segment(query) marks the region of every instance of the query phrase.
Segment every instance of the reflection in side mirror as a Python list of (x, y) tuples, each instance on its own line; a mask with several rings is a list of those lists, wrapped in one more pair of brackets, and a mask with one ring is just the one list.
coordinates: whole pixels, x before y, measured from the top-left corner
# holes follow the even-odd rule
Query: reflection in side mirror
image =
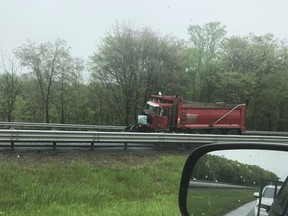
[(202, 215), (208, 216), (217, 215), (233, 216), (234, 215), (266, 215), (270, 209), (276, 195), (281, 187), (281, 181), (284, 181), (288, 173), (287, 170), (283, 169), (283, 164), (288, 164), (288, 153), (284, 152), (265, 150), (223, 150), (211, 152), (202, 156), (197, 162), (194, 167), (190, 178), (190, 182), (187, 193), (186, 204), (188, 213), (193, 216)]

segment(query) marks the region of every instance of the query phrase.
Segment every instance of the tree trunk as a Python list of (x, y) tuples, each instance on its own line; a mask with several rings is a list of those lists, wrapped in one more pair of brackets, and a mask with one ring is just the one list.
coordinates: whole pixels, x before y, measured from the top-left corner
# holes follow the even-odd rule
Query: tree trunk
[(45, 117), (46, 123), (50, 123), (49, 114), (49, 104), (47, 100), (45, 103)]

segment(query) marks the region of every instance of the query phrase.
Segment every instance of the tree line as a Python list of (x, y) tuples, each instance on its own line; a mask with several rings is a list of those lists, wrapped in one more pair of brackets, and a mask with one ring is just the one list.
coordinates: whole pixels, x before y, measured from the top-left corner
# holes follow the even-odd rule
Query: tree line
[(286, 108), (288, 104), (288, 61), (287, 42), (276, 38), (271, 34), (257, 36), (252, 33), (246, 36), (228, 36), (224, 26), (218, 22), (212, 22), (202, 25), (192, 25), (188, 27), (189, 40), (185, 41), (169, 35), (161, 35), (148, 27), (136, 28), (129, 25), (117, 23), (105, 36), (99, 45), (87, 60), (72, 57), (69, 46), (65, 40), (58, 39), (54, 42), (49, 42), (38, 44), (29, 40), (21, 46), (13, 49), (14, 57), (8, 58), (2, 52), (0, 67), (0, 115), (1, 121), (16, 121), (91, 124), (122, 125), (128, 125), (134, 122), (142, 107), (152, 94), (160, 91), (166, 95), (180, 95), (186, 100), (209, 103), (213, 102), (242, 103), (248, 101), (247, 110), (246, 127), (251, 130), (263, 130), (288, 131)]
[(256, 165), (252, 165), (241, 163), (237, 161), (228, 159), (224, 157), (219, 156), (210, 154), (206, 154), (199, 159), (193, 171), (191, 178), (195, 180), (201, 180), (217, 182), (228, 183), (239, 185), (251, 186), (255, 187), (256, 186), (261, 186), (262, 182), (266, 181), (267, 182), (278, 182), (280, 178), (274, 173), (270, 171), (264, 169)]

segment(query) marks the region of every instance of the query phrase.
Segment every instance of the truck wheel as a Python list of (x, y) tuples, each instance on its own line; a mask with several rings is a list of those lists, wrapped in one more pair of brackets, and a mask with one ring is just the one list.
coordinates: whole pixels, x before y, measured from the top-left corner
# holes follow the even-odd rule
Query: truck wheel
[(209, 132), (212, 134), (217, 134), (221, 135), (222, 133), (222, 131), (218, 129), (214, 129)]
[(194, 130), (193, 129), (192, 134), (204, 134), (204, 131), (202, 130), (196, 130), (198, 129)]
[(230, 130), (228, 130), (227, 134), (230, 135), (239, 135), (239, 134), (238, 130), (234, 129)]

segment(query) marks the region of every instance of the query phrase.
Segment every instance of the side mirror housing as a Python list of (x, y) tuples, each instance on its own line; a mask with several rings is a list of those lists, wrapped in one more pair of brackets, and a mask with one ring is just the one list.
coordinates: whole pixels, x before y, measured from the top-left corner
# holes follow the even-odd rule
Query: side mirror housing
[[(256, 205), (256, 201), (253, 201), (253, 196), (260, 199), (260, 193), (253, 191), (260, 189), (261, 182), (264, 180), (278, 181), (286, 178), (287, 174), (282, 172), (283, 169), (277, 169), (281, 166), (274, 166), (275, 170), (266, 170), (266, 166), (259, 165), (259, 167), (255, 168), (254, 163), (258, 159), (258, 155), (261, 156), (265, 165), (270, 165), (270, 163), (266, 163), (268, 155), (271, 158), (276, 157), (279, 161), (279, 165), (288, 163), (288, 144), (270, 143), (252, 143), (245, 142), (241, 143), (219, 143), (204, 145), (194, 150), (188, 157), (185, 163), (182, 174), (180, 184), (178, 201), (180, 210), (182, 216), (203, 215), (212, 210), (215, 215), (215, 208), (212, 208), (218, 205), (220, 199), (225, 198), (229, 201), (233, 199), (240, 203), (243, 199), (238, 197), (237, 194), (240, 197), (241, 193), (234, 193), (230, 196), (229, 194), (225, 197), (220, 194), (221, 190), (217, 189), (221, 186), (224, 178), (233, 180), (232, 185), (235, 192), (235, 181), (237, 183), (236, 187), (242, 187), (247, 185), (247, 192), (244, 191), (248, 201), (252, 200), (251, 204)], [(258, 170), (264, 170), (269, 178), (265, 179), (266, 175), (259, 174), (254, 174), (254, 168)], [(224, 180), (226, 191), (231, 192), (231, 182)], [(229, 152), (230, 151), (238, 154), (233, 154), (233, 159), (228, 162), (226, 157)], [(197, 183), (197, 181), (208, 183), (209, 188), (206, 185), (204, 189), (199, 183), (196, 186), (191, 183)], [(268, 212), (270, 211), (271, 205), (264, 209)], [(245, 162), (239, 163), (244, 157), (248, 163)], [(281, 172), (278, 177), (273, 171), (275, 171)], [(222, 214), (232, 209), (227, 208)], [(217, 193), (219, 192), (220, 196), (214, 192), (216, 187)], [(213, 198), (211, 194), (216, 196), (214, 200), (210, 199)], [(240, 158), (239, 162), (234, 158)], [(239, 174), (241, 170), (245, 174)], [(226, 205), (227, 201), (223, 200), (224, 204)], [(207, 202), (204, 208), (203, 202)], [(208, 190), (207, 197), (204, 195)], [(216, 156), (218, 160), (213, 160)], [(222, 172), (222, 176), (218, 174)], [(244, 149), (245, 154), (242, 153)], [(249, 174), (248, 178), (245, 176)], [(230, 166), (224, 166), (228, 164)]]

